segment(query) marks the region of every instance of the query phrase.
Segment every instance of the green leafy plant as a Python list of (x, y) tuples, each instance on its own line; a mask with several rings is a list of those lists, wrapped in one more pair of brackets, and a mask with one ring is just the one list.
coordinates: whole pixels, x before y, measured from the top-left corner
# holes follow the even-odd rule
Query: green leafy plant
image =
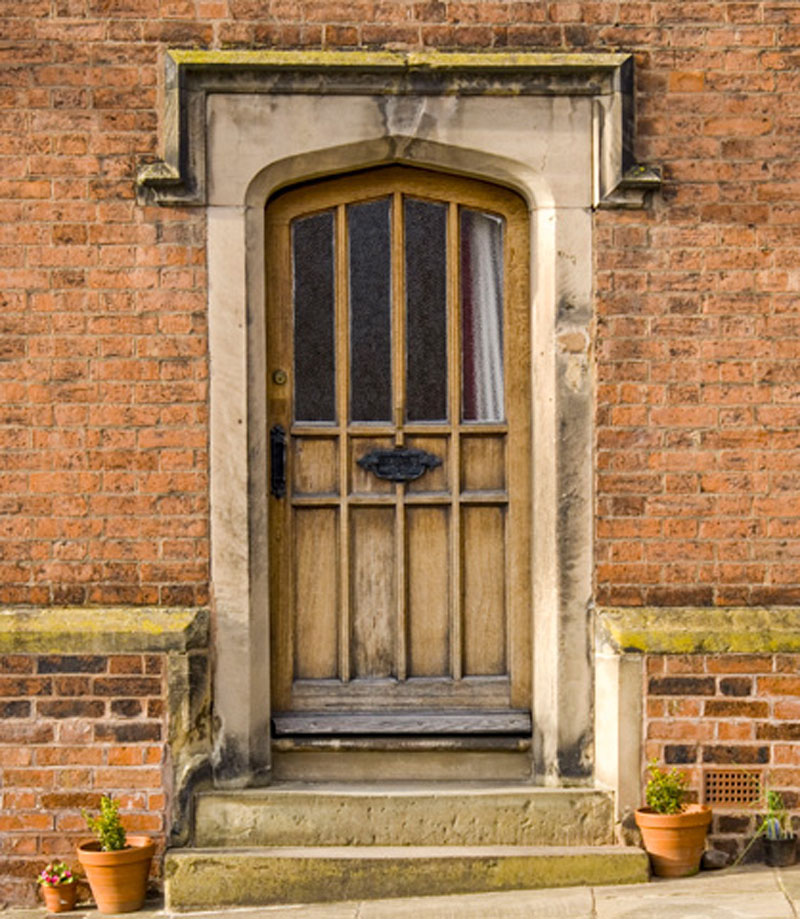
[(94, 834), (100, 843), (101, 851), (116, 851), (126, 847), (126, 833), (119, 816), (119, 803), (110, 796), (103, 795), (101, 799), (100, 806), (100, 813), (96, 816), (92, 816), (85, 811), (82, 812), (89, 828)]
[(51, 862), (42, 870), (37, 879), (37, 884), (49, 887), (55, 887), (64, 884), (70, 884), (75, 882), (74, 876), (65, 862)]
[(788, 839), (793, 835), (788, 811), (779, 792), (767, 789), (765, 796), (766, 815), (748, 844), (737, 858), (733, 865), (735, 867), (742, 863), (747, 854), (758, 839), (762, 836), (772, 840), (779, 840)]
[(766, 793), (766, 804), (767, 812), (759, 832), (763, 832), (768, 839), (785, 839), (792, 835), (791, 827), (789, 821), (789, 814), (784, 804), (781, 793), (769, 789)]
[(646, 786), (645, 795), (647, 804), (654, 812), (662, 814), (675, 814), (683, 811), (687, 788), (687, 780), (685, 776), (674, 768), (667, 772), (659, 767), (657, 762), (654, 758), (648, 765), (649, 778)]

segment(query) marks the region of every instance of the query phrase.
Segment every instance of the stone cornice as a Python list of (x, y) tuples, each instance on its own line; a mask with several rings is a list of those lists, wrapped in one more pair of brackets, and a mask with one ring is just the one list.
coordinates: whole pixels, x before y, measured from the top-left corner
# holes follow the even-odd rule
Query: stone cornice
[(33, 654), (140, 653), (188, 650), (207, 647), (209, 634), (209, 611), (203, 608), (105, 607), (26, 607), (22, 608), (0, 608), (0, 653)]
[(206, 203), (205, 172), (206, 97), (211, 93), (397, 95), (469, 95), (514, 96), (537, 95), (592, 96), (597, 102), (597, 207), (642, 207), (648, 194), (661, 185), (659, 170), (637, 165), (633, 157), (633, 55), (622, 53), (468, 52), (406, 52), (229, 50), (225, 51), (171, 50), (166, 53), (163, 123), (163, 160), (142, 166), (136, 179), (140, 202), (170, 205), (201, 205)]
[(800, 607), (710, 607), (642, 607), (638, 608), (596, 608), (595, 613), (597, 646), (610, 648), (619, 653), (658, 653), (681, 654), (704, 653), (800, 653)]

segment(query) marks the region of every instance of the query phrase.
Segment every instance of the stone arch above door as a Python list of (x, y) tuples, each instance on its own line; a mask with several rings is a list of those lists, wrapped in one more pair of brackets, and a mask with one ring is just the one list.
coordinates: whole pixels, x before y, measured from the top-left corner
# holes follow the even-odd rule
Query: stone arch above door
[(591, 516), (593, 383), (590, 357), (592, 209), (601, 206), (641, 206), (645, 193), (658, 185), (657, 174), (632, 162), (632, 59), (625, 55), (500, 55), (170, 52), (168, 60), (164, 163), (147, 166), (140, 175), (140, 196), (161, 204), (200, 205), (206, 207), (209, 283), (212, 575), (216, 627), (215, 764), (219, 783), (243, 784), (270, 780), (267, 582), (267, 433), (264, 386), (267, 329), (265, 325), (264, 206), (270, 194), (291, 183), (388, 163), (414, 165), (493, 181), (518, 191), (528, 203), (531, 216), (531, 336), (534, 431), (531, 447), (535, 472), (533, 494), (534, 768), (537, 782), (592, 779)]

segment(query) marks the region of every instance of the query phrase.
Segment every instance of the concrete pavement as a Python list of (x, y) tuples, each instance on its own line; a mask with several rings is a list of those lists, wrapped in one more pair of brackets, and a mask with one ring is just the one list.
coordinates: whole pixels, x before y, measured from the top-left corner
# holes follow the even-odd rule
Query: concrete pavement
[[(759, 866), (708, 872), (684, 880), (653, 880), (647, 884), (551, 889), (531, 891), (383, 900), (300, 906), (283, 906), (191, 913), (169, 914), (155, 904), (135, 914), (138, 919), (171, 919), (172, 915), (188, 919), (523, 919), (683, 919), (800, 919), (800, 869), (799, 865), (785, 869), (775, 869)], [(44, 919), (44, 910), (10, 910), (0, 913), (1, 919)], [(64, 919), (94, 919), (97, 915), (93, 909), (80, 909), (65, 915)]]

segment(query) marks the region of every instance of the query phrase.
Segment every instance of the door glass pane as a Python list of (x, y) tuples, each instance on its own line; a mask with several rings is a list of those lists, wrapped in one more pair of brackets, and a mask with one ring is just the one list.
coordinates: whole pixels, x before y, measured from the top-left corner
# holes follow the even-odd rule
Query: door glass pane
[(503, 219), (497, 216), (463, 208), (460, 217), (460, 246), (462, 333), (462, 416), (464, 421), (501, 421), (504, 417), (503, 328)]
[(390, 212), (391, 198), (387, 198), (348, 206), (350, 323), (351, 335), (351, 420), (356, 421), (391, 421), (391, 279)]
[(405, 265), (407, 324), (406, 364), (407, 416), (408, 421), (438, 421), (447, 419), (447, 289), (446, 248), (447, 204), (406, 198), (404, 202), (405, 236)]
[(292, 223), (292, 244), (294, 323), (294, 367), (295, 421), (335, 421), (334, 274), (334, 211), (330, 211), (295, 219)]

